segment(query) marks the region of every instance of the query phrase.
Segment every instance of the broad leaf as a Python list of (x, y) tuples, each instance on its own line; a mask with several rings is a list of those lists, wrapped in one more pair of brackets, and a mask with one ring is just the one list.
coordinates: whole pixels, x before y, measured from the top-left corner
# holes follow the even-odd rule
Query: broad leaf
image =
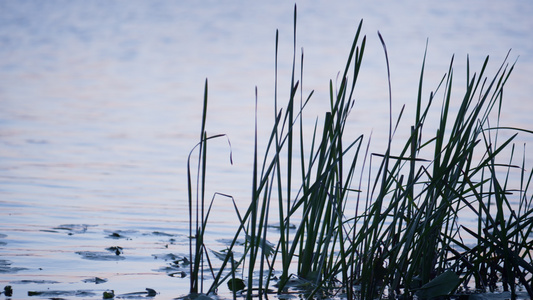
[(448, 295), (458, 286), (460, 282), (460, 278), (455, 272), (451, 271), (446, 271), (424, 285), (416, 292), (416, 296), (420, 298), (431, 298)]

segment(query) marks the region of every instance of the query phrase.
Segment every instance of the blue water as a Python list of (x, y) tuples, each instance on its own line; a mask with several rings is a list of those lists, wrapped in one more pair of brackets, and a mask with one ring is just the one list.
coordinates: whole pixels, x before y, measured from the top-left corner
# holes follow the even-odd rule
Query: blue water
[[(211, 151), (208, 194), (219, 191), (234, 195), (237, 201), (245, 205), (249, 194), (253, 130), (254, 88), (258, 88), (260, 133), (267, 133), (273, 116), (274, 58), (275, 29), (280, 29), (280, 98), (286, 99), (292, 58), (293, 4), (281, 0), (256, 3), (241, 1), (222, 2), (214, 1), (177, 2), (159, 1), (0, 1), (0, 285), (13, 285), (16, 299), (25, 298), (28, 290), (93, 290), (97, 299), (106, 288), (122, 294), (152, 288), (159, 292), (158, 299), (171, 299), (187, 292), (189, 280), (169, 276), (162, 255), (170, 253), (184, 256), (188, 251), (186, 172), (187, 155), (198, 139), (205, 78), (209, 80), (209, 107), (208, 133), (226, 133), (231, 141), (234, 164), (230, 166), (227, 141), (215, 142)], [(378, 150), (387, 131), (380, 120), (389, 118), (385, 59), (377, 34), (378, 29), (386, 41), (390, 61), (395, 115), (404, 103), (410, 115), (415, 101), (420, 69), (427, 40), (426, 84), (425, 93), (429, 94), (447, 70), (451, 57), (455, 55), (455, 77), (459, 88), (464, 85), (466, 57), (469, 53), (472, 70), (479, 69), (486, 55), (490, 56), (489, 74), (494, 73), (511, 48), (509, 63), (519, 59), (506, 87), (502, 120), (505, 125), (532, 129), (531, 118), (533, 111), (533, 37), (533, 2), (524, 0), (501, 1), (387, 2), (379, 3), (316, 1), (298, 2), (298, 56), (304, 48), (304, 91), (316, 90), (307, 115), (321, 117), (328, 102), (328, 81), (342, 71), (357, 24), (364, 18), (363, 32), (368, 40), (351, 127), (353, 135), (372, 132)], [(84, 251), (103, 252), (114, 246), (123, 247), (125, 260), (91, 260), (79, 254)], [(233, 226), (225, 218), (214, 219), (218, 239)], [(108, 282), (96, 285), (82, 280), (94, 277), (108, 278)], [(531, 136), (520, 134), (516, 144), (533, 142)], [(52, 280), (57, 283), (21, 282), (40, 279)], [(232, 213), (226, 203), (220, 203), (218, 209)], [(112, 233), (123, 233), (124, 238), (114, 239)]]

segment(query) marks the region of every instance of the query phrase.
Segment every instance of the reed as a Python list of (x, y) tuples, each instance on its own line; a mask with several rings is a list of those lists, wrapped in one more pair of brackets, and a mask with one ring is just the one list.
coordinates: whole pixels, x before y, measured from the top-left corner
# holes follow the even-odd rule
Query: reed
[[(314, 92), (304, 95), (301, 87), (303, 80), (303, 52), (300, 57), (300, 70), (296, 71), (296, 10), (295, 6), (292, 73), (287, 104), (279, 109), (278, 97), (278, 36), (276, 32), (274, 120), (264, 154), (259, 155), (257, 121), (256, 125), (250, 206), (242, 213), (232, 199), (239, 225), (225, 252), (215, 252), (221, 263), (214, 267), (210, 260), (204, 238), (212, 203), (207, 204), (205, 198), (207, 141), (224, 135), (207, 136), (205, 126), (207, 115), (207, 80), (204, 95), (204, 106), (200, 142), (194, 150), (199, 152), (194, 185), (190, 159), (188, 169), (190, 236), (190, 290), (191, 294), (215, 292), (228, 279), (235, 298), (238, 292), (249, 299), (275, 293), (298, 293), (306, 298), (338, 296), (353, 299), (408, 297), (430, 298), (466, 292), (465, 286), (472, 286), (480, 291), (507, 290), (515, 297), (519, 286), (533, 297), (533, 245), (530, 241), (533, 233), (533, 201), (528, 192), (533, 173), (526, 171), (525, 153), (519, 166), (515, 162), (514, 139), (518, 132), (533, 133), (529, 130), (500, 126), (499, 116), (505, 84), (514, 67), (506, 58), (497, 72), (489, 78), (486, 74), (488, 56), (478, 73), (471, 74), (468, 57), (466, 89), (458, 99), (452, 91), (454, 80), (453, 57), (447, 72), (426, 101), (423, 95), (426, 54), (422, 60), (415, 117), (410, 126), (410, 136), (399, 144), (394, 137), (403, 115), (403, 109), (397, 117), (393, 116), (391, 78), (388, 71), (390, 112), (387, 148), (381, 153), (369, 153), (370, 140), (362, 134), (351, 141), (344, 138), (348, 117), (355, 105), (354, 93), (366, 45), (366, 37), (361, 35), (362, 20), (357, 29), (339, 85), (330, 82), (330, 107), (320, 126), (317, 120), (309, 134), (303, 122), (304, 111)], [(461, 216), (467, 213), (478, 219), (477, 228), (468, 228), (461, 224)], [(518, 172), (522, 181), (518, 190), (507, 187), (512, 172)], [(435, 105), (440, 112), (436, 131), (427, 131)], [(503, 130), (511, 130), (516, 133), (503, 140), (498, 133)], [(209, 289), (203, 287), (204, 272), (211, 274)], [(383, 37), (379, 34), (388, 68), (388, 55)], [(268, 230), (275, 224), (280, 229), (273, 238)], [(241, 292), (235, 288), (238, 279), (247, 286)], [(502, 155), (510, 148), (512, 156), (502, 161)], [(370, 179), (365, 185), (362, 180), (366, 171)], [(496, 108), (496, 126), (490, 125)], [(459, 109), (454, 113), (450, 108), (459, 102)], [(512, 205), (518, 198), (518, 207)]]

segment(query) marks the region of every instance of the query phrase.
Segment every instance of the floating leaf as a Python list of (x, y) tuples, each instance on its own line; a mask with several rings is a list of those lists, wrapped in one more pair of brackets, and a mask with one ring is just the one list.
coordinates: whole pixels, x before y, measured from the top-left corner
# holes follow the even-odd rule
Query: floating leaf
[(61, 282), (50, 280), (19, 280), (17, 281), (12, 281), (9, 283), (16, 284), (56, 284)]
[(154, 231), (153, 230), (152, 235), (161, 236), (166, 236), (171, 237), (169, 236), (173, 236), (175, 235), (163, 232), (158, 231)]
[(103, 294), (103, 299), (109, 299), (114, 298), (115, 294), (114, 295), (114, 290), (110, 290), (112, 291), (104, 291)]
[(82, 280), (85, 283), (92, 283), (99, 284), (107, 282), (109, 280), (97, 277), (92, 277), (94, 278), (90, 278)]
[(4, 287), (4, 293), (6, 297), (11, 297), (13, 294), (13, 290), (11, 286), (9, 285), (8, 285)]
[(15, 273), (19, 271), (26, 270), (26, 268), (16, 267), (10, 267), (11, 263), (12, 265), (11, 261), (5, 260), (1, 260), (0, 258), (0, 274), (3, 273)]
[[(117, 298), (135, 299), (144, 298), (151, 298), (156, 296), (157, 294), (157, 292), (153, 289), (149, 288), (145, 288), (146, 291), (138, 292), (134, 292), (116, 295)], [(115, 296), (113, 293), (113, 297)]]
[(85, 233), (87, 230), (91, 225), (83, 224), (64, 224), (54, 228), (52, 229), (57, 230), (62, 230), (67, 231), (70, 233), (68, 234), (76, 233), (78, 234)]
[(245, 287), (244, 281), (242, 279), (238, 278), (233, 278), (235, 279), (230, 279), (227, 283), (228, 287), (231, 291), (236, 292), (244, 289)]
[[(183, 257), (176, 254), (170, 253), (166, 254), (152, 254), (152, 256), (156, 259), (162, 259), (166, 261), (169, 260), (175, 261), (177, 260), (181, 260), (183, 261), (187, 259)], [(187, 261), (188, 263), (188, 260)]]
[(114, 261), (122, 260), (126, 259), (122, 256), (114, 254), (109, 254), (106, 252), (83, 251), (82, 251), (78, 251), (80, 252), (76, 252), (76, 254), (80, 255), (83, 259), (99, 261)]
[(424, 285), (415, 293), (417, 297), (422, 298), (431, 298), (448, 295), (458, 286), (460, 282), (460, 278), (455, 272), (451, 271), (446, 271)]
[(177, 298), (175, 299), (184, 300), (211, 300), (213, 299), (204, 294), (198, 293), (192, 293), (185, 296)]
[(94, 292), (86, 290), (68, 290), (64, 291), (58, 290), (49, 290), (45, 291), (28, 291), (28, 296), (36, 296), (53, 298), (64, 297), (70, 297), (74, 296), (79, 297), (91, 297), (96, 295)]
[[(268, 228), (279, 229), (281, 228), (281, 226), (279, 222), (271, 224), (269, 224), (267, 226)], [(288, 228), (292, 230), (295, 229), (296, 229), (296, 225), (292, 224), (288, 224)], [(285, 226), (287, 226), (286, 224)]]
[(105, 230), (104, 232), (108, 234), (106, 237), (106, 238), (117, 239), (124, 239), (131, 240), (131, 238), (129, 236), (129, 235), (137, 233), (137, 231), (133, 230), (117, 230), (111, 231)]
[(117, 256), (123, 253), (123, 248), (119, 246), (115, 246), (111, 247), (106, 248), (106, 250), (114, 253), (116, 254), (114, 255), (118, 255)]
[(116, 239), (123, 238), (127, 238), (119, 233), (115, 232), (114, 232), (112, 233), (107, 237)]
[(157, 295), (157, 293), (154, 289), (148, 288), (146, 288), (148, 298), (149, 297), (153, 297)]

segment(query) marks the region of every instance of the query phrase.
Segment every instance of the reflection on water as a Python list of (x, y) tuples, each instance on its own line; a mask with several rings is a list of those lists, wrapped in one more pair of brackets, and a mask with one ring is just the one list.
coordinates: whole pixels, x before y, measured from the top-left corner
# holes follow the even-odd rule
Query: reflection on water
[[(198, 135), (204, 79), (209, 78), (211, 104), (208, 132), (227, 133), (231, 139), (234, 165), (229, 165), (227, 143), (212, 143), (209, 193), (223, 190), (245, 205), (249, 189), (253, 135), (254, 87), (258, 85), (260, 133), (267, 132), (272, 117), (274, 37), (275, 29), (280, 28), (280, 95), (286, 98), (291, 62), (293, 6), (281, 1), (253, 4), (242, 1), (222, 4), (215, 1), (183, 3), (128, 1), (4, 1), (0, 3), (0, 214), (0, 284), (13, 284), (17, 298), (24, 297), (27, 290), (95, 290), (98, 298), (106, 288), (121, 292), (134, 292), (153, 287), (165, 299), (186, 293), (188, 280), (167, 275), (168, 261), (158, 258), (170, 253), (178, 256), (187, 254), (186, 158)], [(511, 47), (511, 60), (521, 56), (506, 92), (507, 107), (501, 115), (508, 126), (530, 127), (532, 85), (529, 81), (533, 68), (533, 43), (531, 37), (533, 6), (529, 1), (472, 1), (469, 6), (454, 0), (443, 3), (392, 2), (382, 5), (326, 2), (298, 3), (298, 45), (305, 48), (305, 91), (316, 90), (308, 116), (322, 116), (326, 102), (328, 82), (342, 69), (356, 26), (362, 17), (368, 40), (351, 132), (357, 135), (372, 130), (378, 149), (385, 128), (375, 121), (387, 116), (387, 95), (384, 57), (375, 32), (380, 29), (387, 42), (391, 63), (396, 114), (402, 104), (413, 105), (424, 48), (428, 37), (427, 94), (447, 70), (450, 57), (456, 53), (456, 77), (461, 86), (467, 52), (475, 70), (488, 53), (492, 58), (491, 71), (495, 70)], [(214, 220), (218, 239), (232, 228), (225, 220)], [(108, 247), (121, 247), (124, 251), (116, 258)], [(226, 203), (219, 203), (217, 209), (232, 211)], [(87, 281), (95, 277), (108, 279), (103, 283)], [(531, 137), (520, 135), (521, 141), (531, 141)], [(114, 232), (126, 238), (109, 238)]]

